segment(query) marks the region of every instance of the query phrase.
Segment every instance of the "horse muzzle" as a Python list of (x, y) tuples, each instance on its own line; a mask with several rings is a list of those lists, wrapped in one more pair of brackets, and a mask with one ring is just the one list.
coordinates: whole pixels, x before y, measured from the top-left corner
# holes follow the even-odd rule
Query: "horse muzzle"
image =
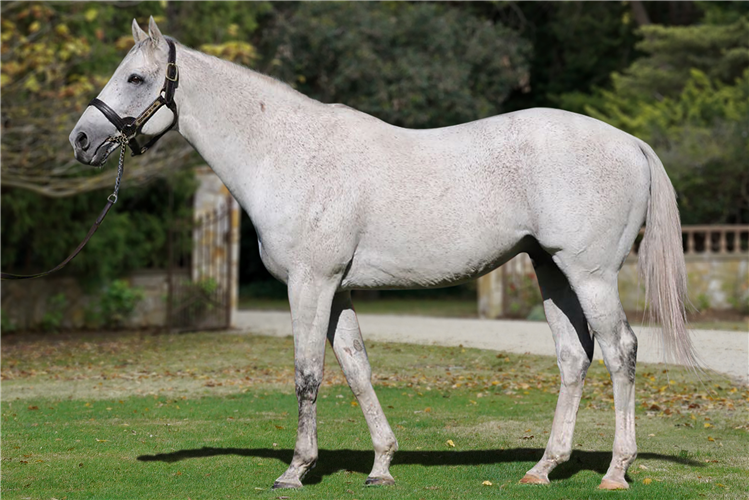
[(69, 136), (69, 140), (73, 149), (76, 160), (84, 164), (100, 167), (105, 163), (109, 156), (119, 145), (118, 143), (111, 141), (109, 134), (93, 132), (87, 127), (76, 126)]

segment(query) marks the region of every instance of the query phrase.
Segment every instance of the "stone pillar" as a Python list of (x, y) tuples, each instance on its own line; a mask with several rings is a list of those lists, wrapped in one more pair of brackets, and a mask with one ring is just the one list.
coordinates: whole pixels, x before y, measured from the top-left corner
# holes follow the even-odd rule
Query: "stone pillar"
[[(195, 173), (200, 184), (194, 198), (194, 218), (197, 223), (229, 205), (230, 215), (214, 224), (208, 224), (203, 231), (196, 231), (194, 235), (192, 277), (196, 281), (201, 275), (218, 276), (222, 277), (228, 275), (221, 270), (228, 268), (229, 284), (229, 326), (233, 328), (237, 309), (238, 295), (238, 280), (240, 225), (240, 207), (218, 176), (208, 166), (196, 168)], [(227, 242), (224, 246), (215, 247), (215, 241)], [(226, 283), (218, 283), (219, 287), (224, 287)]]
[(502, 269), (498, 269), (478, 278), (477, 282), (478, 304), (478, 310), (479, 318), (486, 319), (497, 319), (503, 317), (503, 296)]

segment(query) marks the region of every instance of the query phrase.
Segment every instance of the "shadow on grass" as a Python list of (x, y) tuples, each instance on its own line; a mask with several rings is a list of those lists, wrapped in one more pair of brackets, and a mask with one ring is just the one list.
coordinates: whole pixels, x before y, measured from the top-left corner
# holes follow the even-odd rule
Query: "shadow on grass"
[[(449, 466), (494, 464), (514, 462), (527, 462), (532, 465), (541, 458), (544, 452), (542, 448), (516, 448), (500, 450), (447, 451), (397, 451), (392, 465), (418, 464), (424, 466)], [(305, 484), (315, 484), (320, 482), (323, 477), (345, 470), (367, 474), (371, 469), (374, 457), (374, 451), (344, 449), (340, 450), (320, 449), (316, 467), (310, 471), (305, 480)], [(276, 459), (287, 464), (291, 462), (294, 450), (260, 448), (256, 449), (203, 447), (199, 449), (182, 450), (171, 453), (138, 456), (136, 460), (144, 462), (157, 461), (170, 463), (192, 458), (201, 458), (226, 455), (233, 455)], [(551, 480), (567, 479), (583, 470), (590, 470), (602, 474), (606, 472), (611, 459), (611, 452), (585, 451), (575, 450), (569, 461), (557, 467), (550, 475)], [(692, 467), (705, 467), (703, 463), (686, 457), (651, 453), (640, 453), (638, 459), (649, 459), (664, 460)]]

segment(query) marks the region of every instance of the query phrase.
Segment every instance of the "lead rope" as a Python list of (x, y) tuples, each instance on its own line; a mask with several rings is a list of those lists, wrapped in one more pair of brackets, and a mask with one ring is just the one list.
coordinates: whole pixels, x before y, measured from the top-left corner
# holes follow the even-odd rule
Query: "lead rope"
[(120, 150), (117, 176), (115, 182), (114, 190), (112, 194), (106, 199), (113, 204), (117, 202), (119, 189), (121, 180), (124, 170), (124, 166), (125, 154), (129, 140), (121, 131), (118, 136), (112, 137), (113, 141), (120, 144)]
[(39, 278), (48, 275), (61, 269), (71, 261), (83, 248), (96, 231), (104, 219), (110, 209), (117, 201), (120, 184), (124, 171), (125, 152), (129, 141), (128, 137), (120, 132), (119, 135), (111, 137), (112, 142), (117, 142), (120, 146), (120, 152), (117, 176), (115, 182), (114, 190), (107, 198), (107, 202), (104, 208), (90, 229), (87, 235), (71, 255), (68, 256), (64, 261), (54, 268), (44, 272), (31, 275), (19, 275), (7, 273), (0, 273), (0, 280), (21, 280)]

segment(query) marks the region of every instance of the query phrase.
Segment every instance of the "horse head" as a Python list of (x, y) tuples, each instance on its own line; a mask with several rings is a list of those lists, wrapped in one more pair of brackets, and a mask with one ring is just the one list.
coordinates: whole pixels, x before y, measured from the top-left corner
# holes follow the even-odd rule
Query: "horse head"
[[(151, 16), (147, 34), (133, 19), (132, 30), (135, 44), (120, 64), (105, 87), (84, 112), (69, 136), (77, 160), (88, 165), (101, 166), (126, 137), (134, 155), (143, 153), (162, 135), (174, 126), (177, 120), (177, 111), (173, 99), (174, 90), (177, 85), (178, 71), (174, 62), (175, 52), (174, 43), (163, 36), (155, 22)], [(153, 138), (144, 146), (139, 146), (135, 139), (138, 133)]]

